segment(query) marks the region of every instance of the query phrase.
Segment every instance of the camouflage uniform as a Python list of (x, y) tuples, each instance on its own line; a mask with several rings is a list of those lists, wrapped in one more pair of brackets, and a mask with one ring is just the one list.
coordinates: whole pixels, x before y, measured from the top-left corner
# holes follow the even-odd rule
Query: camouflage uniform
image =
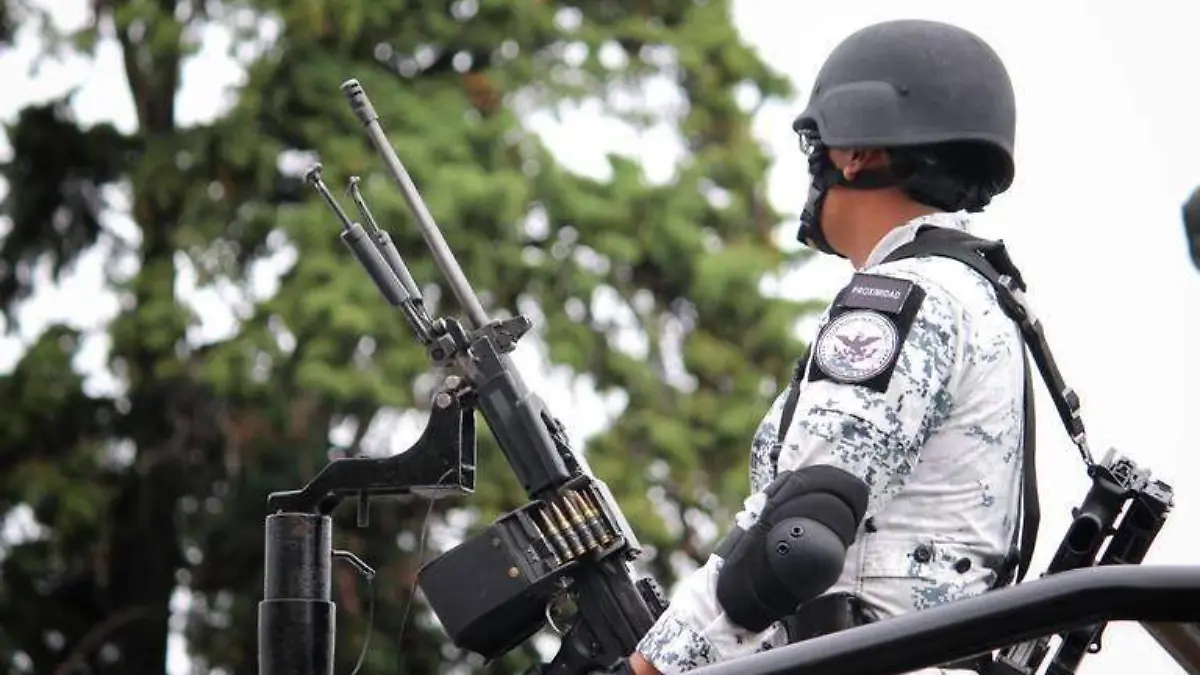
[[(1023, 387), (1022, 342), (1016, 326), (1004, 315), (989, 284), (962, 263), (943, 258), (914, 258), (879, 264), (891, 251), (912, 240), (917, 227), (924, 224), (967, 230), (968, 219), (964, 212), (923, 216), (887, 234), (859, 271), (914, 281), (927, 293), (904, 344), (886, 393), (826, 380), (805, 382), (777, 464), (781, 470), (828, 463), (859, 476), (870, 488), (869, 506), (839, 581), (830, 590), (857, 593), (876, 617), (890, 616), (981, 593), (995, 581), (995, 567), (1011, 545), (1020, 505)], [(716, 599), (716, 580), (723, 561), (716, 555), (677, 586), (670, 607), (637, 647), (662, 673), (673, 674), (785, 644), (787, 638), (780, 623), (756, 635), (730, 623)], [(785, 388), (761, 424), (752, 445), (751, 494), (736, 519), (744, 529), (754, 522), (765, 498), (761, 492), (775, 476), (769, 459), (787, 392)], [(921, 673), (961, 672), (930, 669)]]

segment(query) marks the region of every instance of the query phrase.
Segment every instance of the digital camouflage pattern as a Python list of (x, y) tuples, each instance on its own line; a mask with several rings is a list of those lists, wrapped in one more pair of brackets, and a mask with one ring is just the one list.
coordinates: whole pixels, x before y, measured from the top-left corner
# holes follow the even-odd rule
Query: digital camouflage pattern
[[(871, 489), (868, 508), (840, 579), (830, 590), (860, 594), (873, 616), (882, 618), (982, 593), (995, 581), (994, 569), (1009, 550), (1019, 517), (1024, 375), (1020, 334), (998, 305), (991, 285), (963, 264), (944, 258), (913, 258), (880, 264), (893, 250), (912, 240), (918, 227), (928, 225), (968, 230), (966, 213), (926, 215), (888, 233), (859, 271), (913, 281), (927, 293), (901, 350), (885, 393), (828, 379), (803, 382), (796, 411), (779, 457), (780, 471), (820, 464), (834, 465), (861, 477)], [(731, 624), (716, 600), (716, 582), (723, 560), (715, 555), (676, 588), (670, 606), (637, 648), (662, 672), (670, 675), (787, 643), (781, 623), (756, 634)], [(788, 391), (784, 388), (761, 423), (751, 446), (750, 495), (736, 519), (744, 529), (754, 524), (765, 498), (762, 492), (777, 475), (769, 461)], [(817, 330), (827, 323), (828, 309)]]

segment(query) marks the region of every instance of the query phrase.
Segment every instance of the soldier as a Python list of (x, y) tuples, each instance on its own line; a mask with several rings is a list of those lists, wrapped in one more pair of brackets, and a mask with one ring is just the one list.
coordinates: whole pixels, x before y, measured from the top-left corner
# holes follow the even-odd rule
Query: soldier
[[(848, 260), (857, 272), (822, 317), (810, 354), (764, 418), (752, 443), (751, 492), (732, 529), (703, 567), (681, 581), (667, 610), (640, 643), (627, 665), (635, 674), (678, 673), (863, 623), (976, 595), (1023, 577), (1036, 533), (1036, 487), (1023, 438), (1032, 435), (1032, 417), (1026, 405), (1029, 370), (1019, 328), (1005, 313), (990, 282), (959, 259), (924, 255), (898, 256), (898, 250), (926, 231), (968, 231), (971, 212), (979, 212), (1014, 180), (1015, 94), (1003, 63), (988, 45), (969, 31), (937, 22), (908, 20), (879, 23), (853, 34), (836, 47), (820, 71), (808, 105), (793, 125), (809, 158), (811, 185), (798, 236), (805, 245)], [(950, 664), (923, 672), (973, 672), (976, 663)], [(1018, 527), (1024, 497), (1026, 523)]]

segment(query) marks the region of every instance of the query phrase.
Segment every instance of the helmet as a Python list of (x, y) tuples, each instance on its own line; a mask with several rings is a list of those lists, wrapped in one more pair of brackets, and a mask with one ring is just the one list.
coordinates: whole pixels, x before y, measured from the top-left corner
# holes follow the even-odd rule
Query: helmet
[[(800, 239), (830, 252), (818, 225), (825, 190), (833, 184), (862, 189), (898, 185), (917, 200), (947, 210), (981, 210), (993, 196), (1010, 188), (1014, 176), (1015, 96), (1010, 78), (998, 55), (977, 35), (949, 24), (923, 20), (897, 20), (875, 24), (850, 35), (833, 50), (819, 72), (807, 106), (792, 124), (809, 156), (814, 185), (802, 219)], [(848, 183), (823, 152), (829, 148), (887, 148), (893, 158), (890, 170), (865, 172)]]

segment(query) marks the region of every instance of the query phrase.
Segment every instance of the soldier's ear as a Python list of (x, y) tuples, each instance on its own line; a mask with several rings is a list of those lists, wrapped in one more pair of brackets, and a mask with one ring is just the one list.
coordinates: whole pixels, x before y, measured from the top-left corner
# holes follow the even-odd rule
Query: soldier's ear
[(885, 167), (889, 164), (886, 152), (880, 149), (866, 148), (848, 150), (846, 162), (842, 170), (847, 180), (853, 180), (860, 171)]
[(847, 167), (854, 167), (856, 171), (885, 167), (888, 163), (888, 156), (885, 150), (874, 148), (862, 148), (851, 151), (849, 161)]

